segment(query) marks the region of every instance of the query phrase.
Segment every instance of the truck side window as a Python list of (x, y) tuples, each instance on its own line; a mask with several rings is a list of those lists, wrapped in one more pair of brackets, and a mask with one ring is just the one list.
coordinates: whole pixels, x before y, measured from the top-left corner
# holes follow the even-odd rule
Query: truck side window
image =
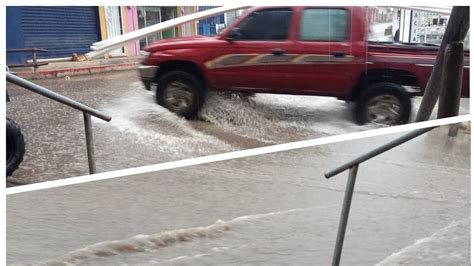
[(313, 8), (309, 9), (305, 9), (302, 14), (299, 40), (308, 41), (344, 41), (348, 39), (348, 14), (346, 10), (342, 9), (332, 9)]
[(234, 40), (241, 40), (262, 41), (267, 40), (280, 41), (287, 40), (288, 36), (292, 13), (292, 10), (288, 8), (277, 8), (273, 9), (268, 9), (256, 11), (248, 16), (238, 25), (240, 35)]

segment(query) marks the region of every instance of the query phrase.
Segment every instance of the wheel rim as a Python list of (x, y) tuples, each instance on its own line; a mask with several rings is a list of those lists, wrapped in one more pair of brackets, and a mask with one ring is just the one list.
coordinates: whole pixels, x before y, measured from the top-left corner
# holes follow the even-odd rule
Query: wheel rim
[(170, 83), (165, 89), (163, 93), (163, 98), (167, 108), (173, 112), (180, 114), (180, 113), (184, 113), (192, 106), (193, 102), (194, 94), (192, 88), (186, 84), (181, 82), (176, 81)]
[(372, 98), (367, 102), (367, 118), (368, 122), (388, 124), (395, 124), (399, 123), (400, 119), (400, 115), (402, 107), (399, 99), (393, 95), (384, 94), (386, 95), (379, 95)]

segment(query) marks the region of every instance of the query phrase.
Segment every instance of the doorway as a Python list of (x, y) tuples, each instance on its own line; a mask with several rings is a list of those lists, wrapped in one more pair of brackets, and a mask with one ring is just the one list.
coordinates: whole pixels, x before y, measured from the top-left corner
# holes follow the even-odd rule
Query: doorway
[[(109, 38), (117, 36), (122, 35), (122, 29), (121, 16), (120, 7), (116, 6), (105, 6), (104, 8), (107, 27), (107, 38)], [(115, 50), (109, 52), (109, 53), (112, 57), (125, 56), (125, 54), (122, 47)]]

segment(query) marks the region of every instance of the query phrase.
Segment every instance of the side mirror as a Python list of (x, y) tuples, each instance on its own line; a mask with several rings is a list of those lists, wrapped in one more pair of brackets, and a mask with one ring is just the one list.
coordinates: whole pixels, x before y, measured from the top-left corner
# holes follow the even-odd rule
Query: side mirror
[(233, 28), (226, 37), (225, 40), (229, 41), (230, 42), (236, 39), (240, 39), (239, 38), (242, 34), (240, 33), (240, 29), (238, 28)]

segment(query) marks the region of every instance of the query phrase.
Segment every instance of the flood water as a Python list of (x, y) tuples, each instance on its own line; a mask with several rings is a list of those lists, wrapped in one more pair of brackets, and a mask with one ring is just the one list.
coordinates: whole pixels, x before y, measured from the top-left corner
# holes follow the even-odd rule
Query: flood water
[[(39, 84), (86, 104), (112, 116), (112, 121), (108, 123), (92, 118), (98, 172), (122, 169), (238, 150), (378, 128), (380, 125), (357, 125), (353, 122), (351, 106), (334, 98), (324, 97), (258, 94), (252, 97), (226, 93), (210, 92), (206, 103), (197, 120), (189, 121), (178, 117), (156, 104), (154, 94), (144, 90), (136, 71), (127, 71), (87, 76), (76, 76), (69, 79), (57, 79), (34, 81)], [(7, 115), (19, 124), (25, 136), (27, 148), (24, 160), (20, 167), (9, 180), (9, 185), (27, 184), (88, 174), (85, 144), (83, 118), (81, 113), (18, 87), (7, 84), (11, 100), (7, 105)], [(462, 99), (461, 114), (469, 113), (469, 99)], [(413, 109), (415, 114), (420, 98), (413, 98)]]
[[(323, 177), (323, 173), (370, 149), (401, 135), (395, 134), (275, 153), (81, 184), (11, 195), (7, 196), (7, 263), (60, 265), (71, 264), (96, 265), (327, 265), (331, 262), (347, 174), (343, 173), (328, 180)], [(470, 265), (470, 133), (462, 129), (457, 137), (447, 137), (447, 127), (442, 127), (411, 141), (365, 163), (360, 166), (341, 261), (341, 265), (392, 265), (396, 264), (419, 265)]]

